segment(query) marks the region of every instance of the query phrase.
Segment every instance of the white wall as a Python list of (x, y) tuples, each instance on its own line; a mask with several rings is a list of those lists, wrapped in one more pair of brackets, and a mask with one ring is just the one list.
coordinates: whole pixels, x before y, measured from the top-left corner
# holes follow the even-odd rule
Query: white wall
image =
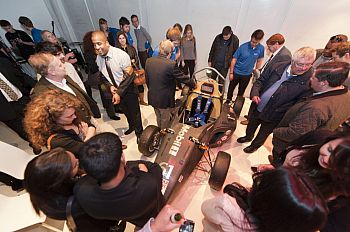
[[(16, 29), (23, 30), (18, 21), (19, 16), (25, 16), (31, 19), (35, 27), (39, 29), (43, 29), (52, 30), (51, 23), (52, 19), (46, 6), (43, 0), (32, 0), (28, 1), (18, 0), (0, 0), (0, 18), (8, 20), (14, 27)], [(0, 28), (0, 34), (3, 39), (7, 42), (4, 35), (6, 33)], [(57, 35), (60, 36), (60, 34), (57, 30)]]
[[(57, 2), (61, 4), (52, 4), (55, 11), (61, 11), (68, 28), (72, 26), (60, 34), (66, 34), (68, 30), (70, 37), (66, 40), (81, 40), (81, 36), (85, 30), (93, 30), (98, 28), (98, 18), (103, 17), (109, 21), (110, 26), (118, 27), (118, 20), (122, 15), (130, 19), (131, 14), (139, 15), (141, 24), (147, 28), (154, 41), (153, 45), (158, 44), (165, 36), (165, 31), (177, 21), (184, 26), (188, 23), (192, 24), (197, 41), (198, 59), (198, 68), (206, 65), (210, 46), (215, 36), (220, 33), (224, 25), (230, 25), (242, 43), (249, 40), (252, 32), (259, 27), (265, 31), (265, 39), (277, 32), (282, 33), (286, 38), (286, 44), (292, 52), (300, 47), (308, 45), (317, 48), (323, 48), (330, 36), (341, 33), (350, 36), (350, 19), (349, 15), (350, 9), (350, 0), (344, 0), (331, 1), (327, 0), (217, 0), (122, 0), (61, 0), (33, 0), (29, 1), (15, 0), (0, 0), (1, 6), (0, 13), (1, 17), (10, 21), (18, 28), (18, 16), (25, 15), (32, 19), (37, 28), (51, 30), (51, 22), (52, 18), (44, 2)], [(1, 30), (0, 35), (4, 35)]]

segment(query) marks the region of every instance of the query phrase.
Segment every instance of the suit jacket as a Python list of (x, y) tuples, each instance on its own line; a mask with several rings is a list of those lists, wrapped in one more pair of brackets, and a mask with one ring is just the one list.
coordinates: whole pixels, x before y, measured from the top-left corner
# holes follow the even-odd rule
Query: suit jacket
[[(72, 88), (72, 90), (76, 93), (76, 97), (80, 100), (86, 109), (82, 109), (82, 113), (86, 116), (92, 116), (96, 118), (100, 118), (101, 114), (97, 105), (95, 101), (88, 96), (86, 92), (81, 89), (69, 76), (64, 76), (67, 81), (67, 85)], [(32, 95), (33, 98), (39, 95), (48, 90), (52, 90), (57, 89), (65, 92), (69, 94), (72, 94), (59, 88), (53, 84), (49, 82), (46, 78), (42, 77), (38, 82), (35, 87), (33, 92)]]
[(283, 62), (291, 62), (292, 56), (292, 55), (289, 49), (287, 49), (284, 45), (279, 52), (275, 55), (271, 61), (267, 64), (262, 73), (264, 73), (266, 71), (268, 72), (270, 68), (274, 66), (275, 64)]
[(146, 62), (145, 72), (146, 76), (146, 82), (148, 89), (148, 100), (149, 104), (156, 108), (164, 109), (171, 108), (175, 106), (175, 100), (176, 80), (180, 82), (189, 85), (192, 89), (195, 85), (195, 81), (189, 78), (191, 77), (185, 75), (178, 67), (175, 61), (168, 59), (164, 57), (150, 57)]
[[(292, 106), (300, 99), (311, 94), (311, 89), (309, 85), (310, 78), (313, 72), (312, 68), (301, 75), (295, 76), (283, 82), (280, 86), (271, 97), (270, 99), (259, 116), (262, 120), (269, 121), (280, 121), (283, 117), (287, 110)], [(281, 62), (283, 63), (278, 63), (269, 69), (269, 72), (264, 72), (256, 81), (253, 85), (251, 92), (251, 99), (255, 96), (260, 96), (272, 86), (276, 82), (281, 79), (282, 76), (287, 67), (290, 65), (290, 62)], [(255, 102), (253, 107), (257, 107), (256, 106)]]
[[(34, 86), (36, 82), (35, 80), (26, 74), (25, 74), (11, 63), (8, 59), (0, 57), (0, 72), (4, 75), (6, 79), (19, 89), (23, 96), (29, 99), (30, 91)], [(16, 118), (18, 113), (14, 110), (13, 106), (9, 103), (0, 90), (0, 107), (1, 111), (0, 116), (0, 120), (3, 121), (11, 120)]]

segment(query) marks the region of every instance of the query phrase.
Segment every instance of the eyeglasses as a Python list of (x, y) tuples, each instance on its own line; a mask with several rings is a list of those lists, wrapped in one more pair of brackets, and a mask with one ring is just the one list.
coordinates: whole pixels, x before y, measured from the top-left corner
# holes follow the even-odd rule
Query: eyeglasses
[(296, 66), (300, 68), (307, 68), (311, 67), (313, 63), (305, 63), (307, 64), (303, 63), (300, 63), (294, 62), (295, 66)]

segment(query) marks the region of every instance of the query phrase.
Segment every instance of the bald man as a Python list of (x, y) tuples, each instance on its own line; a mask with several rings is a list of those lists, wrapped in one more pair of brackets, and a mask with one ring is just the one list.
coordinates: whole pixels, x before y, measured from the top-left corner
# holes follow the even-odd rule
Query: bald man
[(112, 101), (114, 105), (119, 105), (126, 117), (130, 128), (125, 133), (126, 136), (134, 131), (138, 139), (141, 134), (143, 129), (142, 125), (140, 109), (138, 98), (138, 89), (133, 83), (135, 75), (131, 66), (130, 58), (128, 54), (120, 49), (110, 45), (105, 35), (102, 31), (94, 31), (91, 38), (95, 49), (98, 55), (96, 61), (99, 69), (109, 82), (104, 83), (109, 87), (112, 97)]

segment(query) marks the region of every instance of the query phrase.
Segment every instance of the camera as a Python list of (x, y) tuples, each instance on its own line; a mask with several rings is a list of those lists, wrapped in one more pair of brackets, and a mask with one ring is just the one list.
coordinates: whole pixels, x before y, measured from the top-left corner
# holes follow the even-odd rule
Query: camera
[(193, 232), (194, 230), (195, 223), (191, 220), (186, 220), (180, 227), (179, 232)]

